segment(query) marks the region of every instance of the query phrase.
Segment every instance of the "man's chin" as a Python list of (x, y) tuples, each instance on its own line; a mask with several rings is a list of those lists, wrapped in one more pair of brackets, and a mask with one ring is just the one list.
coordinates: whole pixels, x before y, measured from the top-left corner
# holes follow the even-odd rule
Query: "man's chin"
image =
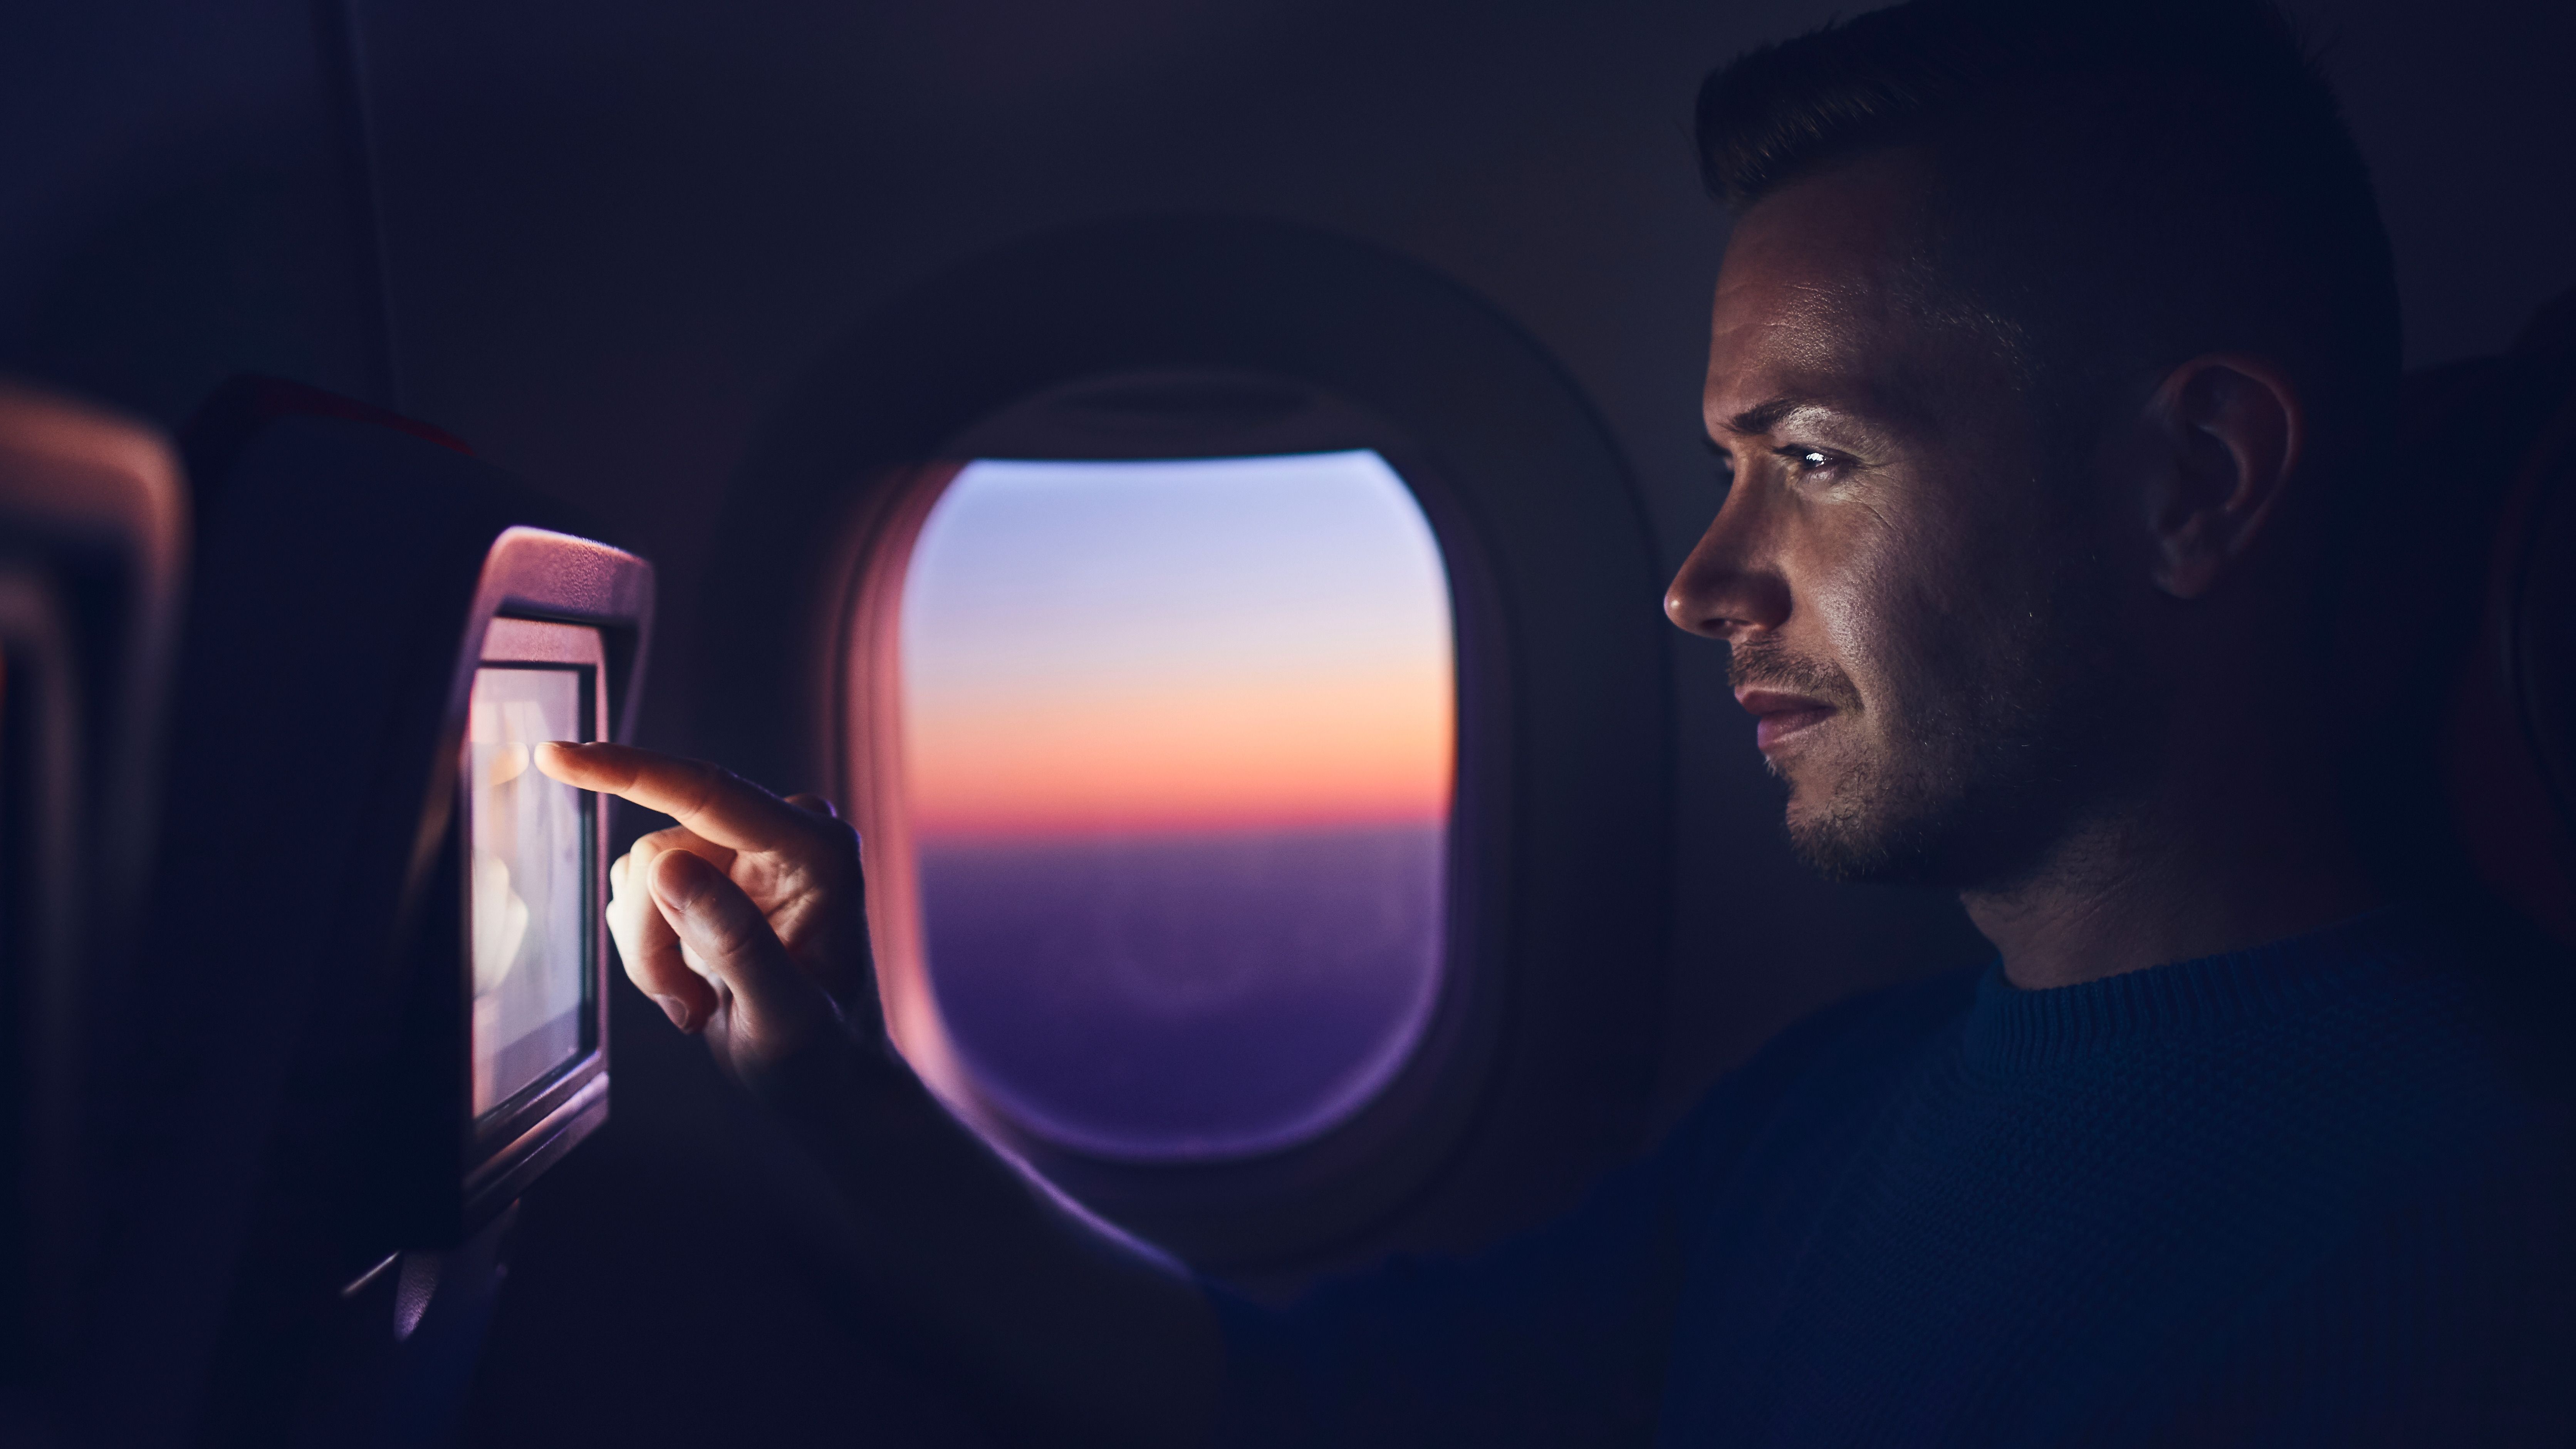
[(1865, 883), (1885, 880), (1888, 863), (1881, 852), (1869, 848), (1869, 843), (1851, 840), (1837, 830), (1815, 826), (1803, 826), (1793, 819), (1787, 831), (1792, 854), (1808, 869), (1830, 881), (1841, 883)]
[(1792, 794), (1785, 821), (1791, 852), (1803, 865), (1829, 880), (1841, 883), (1938, 884), (1941, 874), (1922, 833), (1835, 800), (1820, 808), (1802, 808), (1801, 791)]

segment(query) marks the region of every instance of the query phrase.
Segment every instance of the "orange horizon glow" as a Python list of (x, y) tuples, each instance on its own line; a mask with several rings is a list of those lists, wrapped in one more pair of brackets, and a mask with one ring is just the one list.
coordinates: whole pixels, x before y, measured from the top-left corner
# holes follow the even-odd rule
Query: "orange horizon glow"
[(901, 661), (905, 812), (916, 839), (927, 843), (1440, 823), (1450, 811), (1456, 711), (1445, 570), (1428, 526), (1405, 486), (1373, 452), (1295, 457), (1132, 464), (976, 463), (962, 470), (926, 525), (907, 584)]
[(1277, 818), (1212, 817), (1035, 819), (1011, 818), (960, 824), (917, 835), (912, 843), (917, 848), (1037, 845), (1091, 841), (1221, 838), (1240, 836), (1290, 836), (1303, 833), (1442, 827), (1446, 816), (1408, 814), (1384, 817), (1361, 815), (1306, 818), (1283, 815)]
[(917, 836), (928, 839), (1163, 831), (1221, 831), (1441, 821), (1451, 796), (1452, 702), (1447, 688), (1429, 689), (1417, 673), (1209, 685), (1195, 688), (1059, 690), (1040, 698), (983, 700), (907, 712), (909, 812)]

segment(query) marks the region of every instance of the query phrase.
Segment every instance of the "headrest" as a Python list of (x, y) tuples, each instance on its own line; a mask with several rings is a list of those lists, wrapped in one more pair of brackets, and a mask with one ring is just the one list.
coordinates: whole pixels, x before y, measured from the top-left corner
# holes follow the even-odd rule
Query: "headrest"
[(2404, 377), (2388, 468), (2354, 514), (2336, 620), (2347, 805), (2387, 889), (2398, 895), (2494, 898), (2565, 944), (2576, 948), (2576, 611), (2576, 291), (2545, 306), (2507, 352), (2420, 369)]
[(2458, 458), (2461, 466), (2505, 469), (2503, 487), (2477, 573), (2476, 618), (2465, 644), (2440, 738), (2442, 776), (2461, 846), (2485, 885), (2566, 945), (2576, 946), (2576, 292), (2544, 308), (2485, 383), (2496, 396), (2495, 431), (2452, 435), (2454, 447), (2418, 456)]
[(109, 913), (131, 913), (147, 846), (161, 712), (186, 580), (190, 502), (169, 441), (149, 426), (68, 398), (0, 379), (0, 578), (10, 585), (0, 603), (0, 637), (19, 635), (3, 650), (22, 670), (57, 646), (66, 656), (64, 686), (77, 714), (83, 822), (113, 856), (98, 867), (127, 885), (102, 905)]
[(94, 1163), (106, 1132), (106, 1060), (123, 1014), (134, 919), (146, 900), (170, 672), (190, 539), (187, 500), (174, 451), (153, 427), (50, 392), (0, 379), (0, 1064), (0, 1109), (0, 1362), (0, 1392), (50, 1375), (62, 1350), (56, 1327), (72, 1312), (88, 1276), (99, 1205)]

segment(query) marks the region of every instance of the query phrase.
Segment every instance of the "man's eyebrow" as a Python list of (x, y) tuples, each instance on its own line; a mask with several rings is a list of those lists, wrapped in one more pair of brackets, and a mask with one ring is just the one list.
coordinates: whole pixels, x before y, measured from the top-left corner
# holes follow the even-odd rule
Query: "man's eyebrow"
[(1814, 397), (1784, 396), (1765, 401), (1724, 420), (1721, 426), (1728, 432), (1739, 435), (1757, 435), (1771, 432), (1789, 415), (1803, 410), (1828, 406), (1823, 400)]

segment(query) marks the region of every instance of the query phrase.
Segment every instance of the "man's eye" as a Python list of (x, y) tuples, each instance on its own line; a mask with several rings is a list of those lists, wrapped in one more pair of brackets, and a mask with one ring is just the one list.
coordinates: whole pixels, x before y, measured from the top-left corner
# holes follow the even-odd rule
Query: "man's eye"
[(1821, 474), (1837, 470), (1844, 466), (1845, 460), (1822, 450), (1809, 448), (1789, 448), (1780, 450), (1780, 455), (1789, 461), (1794, 472), (1802, 476)]

